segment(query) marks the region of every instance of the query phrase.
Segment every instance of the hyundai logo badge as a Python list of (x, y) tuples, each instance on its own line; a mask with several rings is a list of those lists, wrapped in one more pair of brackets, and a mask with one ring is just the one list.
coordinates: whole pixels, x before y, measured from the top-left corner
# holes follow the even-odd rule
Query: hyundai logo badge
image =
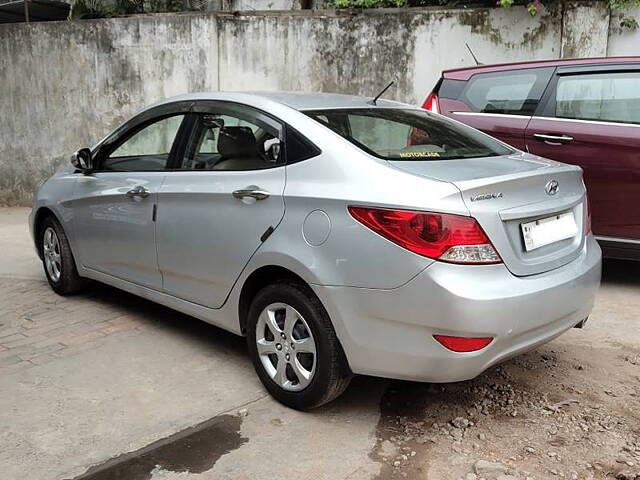
[(549, 195), (554, 195), (558, 192), (559, 188), (559, 184), (557, 180), (551, 180), (546, 184), (545, 189), (546, 193)]

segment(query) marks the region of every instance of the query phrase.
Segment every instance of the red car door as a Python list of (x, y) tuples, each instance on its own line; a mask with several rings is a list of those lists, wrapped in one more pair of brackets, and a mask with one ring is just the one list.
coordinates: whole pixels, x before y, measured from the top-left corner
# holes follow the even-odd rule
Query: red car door
[(592, 209), (592, 230), (598, 236), (621, 240), (640, 240), (640, 65), (627, 64), (622, 66), (573, 67), (559, 68), (556, 73), (525, 133), (526, 146), (529, 152), (548, 158), (582, 167)]

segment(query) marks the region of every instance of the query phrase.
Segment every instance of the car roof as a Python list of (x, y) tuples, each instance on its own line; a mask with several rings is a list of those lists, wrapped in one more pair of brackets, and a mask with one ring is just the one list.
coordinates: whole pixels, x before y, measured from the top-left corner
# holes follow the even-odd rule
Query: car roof
[(373, 97), (367, 97), (330, 93), (273, 92), (200, 92), (168, 98), (152, 106), (181, 101), (216, 100), (242, 103), (257, 106), (265, 101), (285, 105), (296, 110), (304, 111), (309, 110), (355, 108), (418, 108), (414, 106), (390, 100), (378, 99), (375, 105), (370, 104)]
[(590, 65), (630, 63), (640, 63), (640, 56), (628, 56), (624, 57), (606, 57), (571, 59), (558, 59), (520, 62), (486, 65), (450, 69), (442, 71), (442, 77), (446, 79), (461, 80), (468, 80), (473, 74), (521, 69), (547, 67), (569, 66)]

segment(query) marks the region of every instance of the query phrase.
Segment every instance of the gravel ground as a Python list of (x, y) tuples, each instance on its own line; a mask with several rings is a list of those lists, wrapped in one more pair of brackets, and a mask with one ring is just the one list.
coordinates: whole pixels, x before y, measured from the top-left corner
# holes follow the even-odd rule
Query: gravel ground
[(604, 268), (603, 285), (590, 321), (583, 330), (574, 329), (551, 343), (494, 368), (472, 381), (446, 385), (420, 384), (393, 382), (381, 402), (381, 418), (377, 430), (378, 441), (371, 457), (384, 464), (378, 478), (481, 479), (526, 479), (557, 478), (580, 479), (640, 479), (640, 317), (640, 264), (607, 261)]

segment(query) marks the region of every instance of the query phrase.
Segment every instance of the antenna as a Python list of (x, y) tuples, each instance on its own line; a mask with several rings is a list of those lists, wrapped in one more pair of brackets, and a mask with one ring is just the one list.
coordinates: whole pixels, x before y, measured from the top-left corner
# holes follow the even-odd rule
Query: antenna
[(391, 81), (386, 87), (379, 92), (377, 96), (376, 96), (369, 102), (368, 103), (372, 105), (377, 105), (376, 102), (395, 82), (393, 81)]
[(477, 66), (480, 66), (484, 64), (480, 62), (479, 62), (472, 50), (468, 44), (469, 43), (465, 43), (465, 44), (467, 48), (474, 60)]

